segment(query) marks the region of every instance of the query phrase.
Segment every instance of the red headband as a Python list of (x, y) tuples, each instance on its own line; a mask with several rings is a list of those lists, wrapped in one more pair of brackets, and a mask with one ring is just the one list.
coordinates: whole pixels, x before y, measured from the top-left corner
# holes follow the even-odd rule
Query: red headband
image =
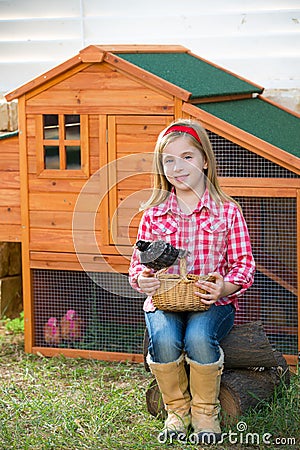
[(201, 141), (197, 133), (192, 127), (180, 125), (173, 125), (164, 133), (163, 137), (167, 135), (172, 132), (181, 132), (189, 134), (192, 136), (201, 144)]

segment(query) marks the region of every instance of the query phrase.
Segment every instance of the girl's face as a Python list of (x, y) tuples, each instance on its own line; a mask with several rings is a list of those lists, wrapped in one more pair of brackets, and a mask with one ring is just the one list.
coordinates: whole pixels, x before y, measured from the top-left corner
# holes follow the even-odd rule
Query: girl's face
[(202, 153), (190, 143), (190, 140), (184, 136), (182, 136), (167, 144), (162, 154), (162, 162), (165, 175), (168, 181), (175, 187), (177, 195), (182, 191), (192, 191), (200, 196), (202, 195), (205, 188), (205, 176), (202, 170), (207, 168), (207, 163)]

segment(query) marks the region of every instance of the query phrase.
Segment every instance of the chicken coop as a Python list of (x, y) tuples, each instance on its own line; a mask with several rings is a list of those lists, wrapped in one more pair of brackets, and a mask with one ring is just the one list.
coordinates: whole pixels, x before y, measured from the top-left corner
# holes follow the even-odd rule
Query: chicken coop
[(144, 297), (129, 287), (127, 272), (140, 217), (140, 202), (150, 196), (152, 152), (159, 132), (173, 120), (181, 117), (197, 119), (205, 126), (212, 141), (217, 160), (219, 177), (223, 189), (240, 203), (248, 224), (257, 268), (255, 283), (240, 300), (240, 310), (236, 317), (236, 324), (257, 320), (261, 320), (272, 345), (284, 354), (290, 364), (295, 364), (299, 348), (299, 282), (300, 244), (298, 239), (300, 223), (300, 117), (263, 97), (263, 88), (198, 56), (181, 46), (105, 46), (91, 45), (69, 60), (6, 95), (7, 101), (18, 99), (19, 132), (0, 140), (1, 193), (0, 198), (0, 240), (22, 242), (23, 294), (25, 321), (25, 351), (49, 356), (63, 354), (67, 356), (114, 360), (143, 361), (143, 337), (145, 325), (142, 308)]

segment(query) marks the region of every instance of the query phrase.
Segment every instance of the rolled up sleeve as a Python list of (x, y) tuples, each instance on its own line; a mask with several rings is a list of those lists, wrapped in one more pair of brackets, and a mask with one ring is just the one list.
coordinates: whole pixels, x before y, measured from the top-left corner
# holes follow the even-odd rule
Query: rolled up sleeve
[[(132, 287), (137, 291), (142, 292), (138, 285), (137, 280), (141, 272), (145, 269), (144, 265), (140, 263), (139, 255), (139, 251), (135, 248), (134, 248), (131, 259), (129, 270), (129, 281)], [(152, 240), (151, 227), (151, 220), (146, 210), (141, 219), (137, 236), (137, 240), (143, 240), (148, 241)]]

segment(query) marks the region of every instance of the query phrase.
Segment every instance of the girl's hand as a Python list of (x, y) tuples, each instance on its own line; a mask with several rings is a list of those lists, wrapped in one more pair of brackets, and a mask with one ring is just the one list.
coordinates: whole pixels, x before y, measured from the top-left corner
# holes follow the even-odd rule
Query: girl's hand
[(143, 271), (138, 277), (137, 282), (141, 290), (147, 295), (152, 296), (160, 286), (160, 281), (154, 275), (151, 271), (152, 270), (147, 268), (143, 270)]
[(225, 283), (222, 275), (216, 272), (208, 274), (215, 277), (216, 279), (215, 283), (200, 280), (195, 283), (195, 286), (205, 290), (208, 293), (206, 294), (195, 291), (195, 295), (201, 298), (201, 300), (204, 304), (209, 305), (213, 304), (220, 298), (224, 297), (225, 287)]

